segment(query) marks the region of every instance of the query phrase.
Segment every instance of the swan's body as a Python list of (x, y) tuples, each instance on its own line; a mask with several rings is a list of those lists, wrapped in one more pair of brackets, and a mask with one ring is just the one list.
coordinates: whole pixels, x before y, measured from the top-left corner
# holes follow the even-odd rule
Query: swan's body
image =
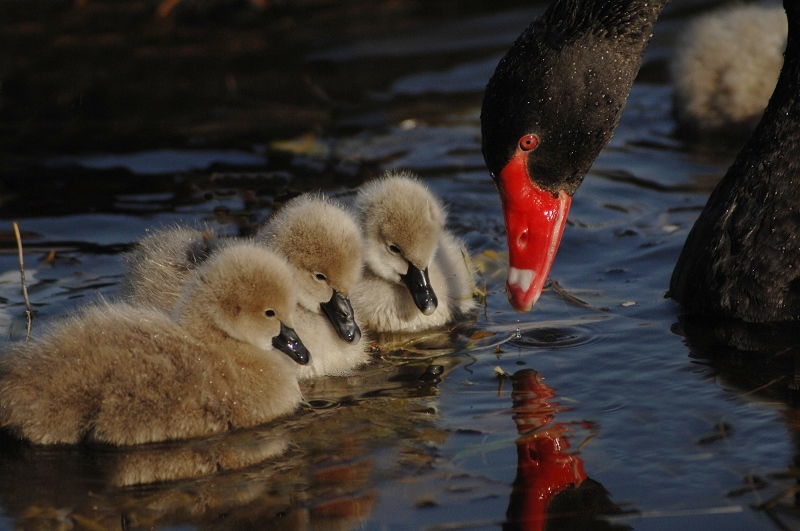
[(445, 229), (446, 210), (425, 185), (403, 173), (389, 175), (363, 187), (359, 192), (357, 203), (361, 218), (365, 241), (365, 269), (362, 280), (353, 290), (352, 299), (356, 311), (369, 328), (378, 332), (417, 331), (443, 326), (464, 315), (474, 308), (472, 276), (472, 266), (464, 244)]
[(704, 209), (688, 236), (672, 276), (669, 295), (681, 303), (689, 313), (711, 316), (731, 317), (748, 322), (800, 321), (800, 169), (800, 2), (785, 0), (784, 4), (788, 17), (789, 29), (785, 60), (777, 85), (761, 120), (723, 179), (711, 195)]
[(39, 444), (78, 443), (85, 440), (120, 445), (126, 445), (200, 436), (259, 424), (293, 411), (302, 399), (297, 379), (296, 362), (272, 345), (277, 346), (302, 361), (302, 347), (290, 331), (296, 298), (291, 282), (291, 272), (284, 260), (266, 249), (241, 244), (230, 246), (211, 257), (194, 275), (180, 301), (173, 321), (165, 312), (142, 306), (102, 302), (89, 306), (27, 342), (12, 343), (0, 360), (0, 425), (20, 437)]
[(679, 41), (671, 67), (674, 113), (682, 131), (690, 135), (718, 135), (744, 139), (752, 132), (761, 117), (776, 84), (783, 62), (783, 52), (786, 48), (787, 24), (785, 11), (778, 6), (740, 5), (722, 9), (699, 17), (686, 30)]
[(298, 294), (298, 304), (295, 315), (296, 331), (311, 354), (311, 363), (299, 369), (301, 378), (346, 374), (368, 359), (368, 342), (362, 340), (358, 316), (353, 313), (348, 297), (361, 278), (362, 260), (362, 237), (357, 223), (347, 211), (332, 201), (315, 196), (302, 196), (285, 205), (256, 236), (256, 240), (283, 255), (293, 267)]

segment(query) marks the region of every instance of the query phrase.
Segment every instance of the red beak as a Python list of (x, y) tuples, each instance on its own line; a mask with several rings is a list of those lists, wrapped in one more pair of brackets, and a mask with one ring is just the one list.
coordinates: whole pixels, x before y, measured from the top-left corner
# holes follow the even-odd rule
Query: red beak
[(550, 270), (564, 230), (572, 197), (562, 190), (556, 196), (535, 186), (528, 173), (526, 162), (527, 152), (519, 150), (500, 172), (498, 186), (503, 208), (508, 240), (510, 265), (506, 286), (509, 301), (517, 312), (528, 312), (538, 299)]

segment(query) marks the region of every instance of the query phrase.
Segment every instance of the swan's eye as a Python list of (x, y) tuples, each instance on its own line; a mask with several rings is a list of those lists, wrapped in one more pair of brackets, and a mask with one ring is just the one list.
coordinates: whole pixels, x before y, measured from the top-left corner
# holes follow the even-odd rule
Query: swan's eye
[(529, 134), (520, 138), (519, 142), (519, 146), (522, 151), (531, 151), (537, 148), (539, 144), (539, 137), (534, 134)]
[(275, 316), (276, 314), (274, 310), (270, 309), (269, 309), (265, 311), (265, 315), (270, 318)]
[(327, 281), (327, 279), (325, 275), (321, 273), (316, 273), (315, 276), (316, 280), (323, 282)]
[(400, 254), (401, 252), (400, 248), (393, 244), (389, 244), (388, 247), (389, 251), (394, 254)]

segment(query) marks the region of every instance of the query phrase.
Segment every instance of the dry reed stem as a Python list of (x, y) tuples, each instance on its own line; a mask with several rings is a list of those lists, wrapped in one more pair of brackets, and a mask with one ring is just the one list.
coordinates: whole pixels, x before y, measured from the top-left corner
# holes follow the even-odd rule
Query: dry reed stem
[(32, 316), (33, 316), (25, 279), (24, 266), (23, 251), (19, 227), (17, 222), (13, 222), (14, 231), (17, 244), (21, 279), (23, 294), (26, 306), (26, 315), (27, 319), (26, 336), (25, 340), (28, 341), (31, 332)]

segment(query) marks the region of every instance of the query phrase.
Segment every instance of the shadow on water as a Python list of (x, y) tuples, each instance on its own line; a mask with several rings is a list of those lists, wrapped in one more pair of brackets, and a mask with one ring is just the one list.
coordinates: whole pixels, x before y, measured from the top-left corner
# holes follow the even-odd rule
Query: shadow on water
[[(350, 119), (354, 108), (364, 106), (370, 92), (381, 90), (400, 73), (452, 65), (465, 46), (442, 47), (442, 40), (420, 47), (420, 38), (408, 39), (386, 54), (376, 54), (374, 45), (365, 53), (347, 52), (347, 45), (436, 25), (443, 31), (456, 13), (461, 17), (496, 11), (497, 7), (479, 0), (428, 2), (417, 0), (386, 2), (287, 0), (275, 2), (235, 0), (130, 0), (122, 3), (105, 0), (79, 0), (64, 2), (45, 0), (10, 0), (0, 4), (0, 64), (9, 65), (2, 74), (2, 100), (0, 126), (9, 154), (48, 151), (131, 151), (163, 146), (196, 148), (248, 147), (267, 138), (288, 137), (321, 127), (352, 127), (357, 123)], [(386, 123), (386, 105), (369, 105), (365, 107), (373, 125)], [(452, 30), (444, 33), (451, 41), (466, 42), (473, 37)], [(342, 53), (314, 58), (321, 45), (328, 50), (344, 47)], [(501, 49), (515, 34), (487, 43)], [(528, 6), (531, 2), (505, 1), (501, 7)], [(485, 40), (464, 45), (472, 49), (487, 47)]]

